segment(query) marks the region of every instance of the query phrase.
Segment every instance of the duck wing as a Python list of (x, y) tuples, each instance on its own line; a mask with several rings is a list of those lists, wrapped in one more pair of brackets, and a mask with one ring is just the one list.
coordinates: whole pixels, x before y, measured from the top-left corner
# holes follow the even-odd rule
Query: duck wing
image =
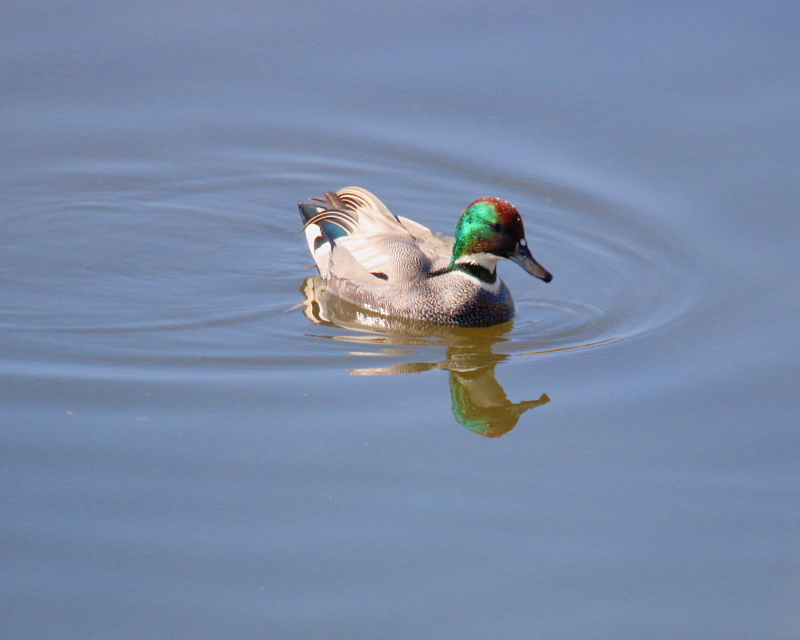
[(444, 269), (450, 264), (452, 253), (454, 238), (434, 231), (412, 220), (401, 216), (397, 219), (411, 235), (419, 248), (429, 259), (431, 263), (431, 270), (437, 270)]
[(321, 205), (300, 203), (300, 210), (305, 222), (305, 232), (312, 252), (323, 277), (334, 276), (341, 279), (368, 282), (375, 278), (395, 285), (410, 284), (426, 276), (436, 264), (443, 262), (445, 267), (449, 260), (450, 246), (446, 238), (409, 219), (396, 217), (373, 193), (358, 187), (348, 187), (337, 192), (327, 192), (324, 199), (316, 199)]
[[(451, 261), (453, 238), (434, 231), (410, 219), (392, 214), (382, 201), (369, 191), (359, 187), (348, 187), (332, 195), (338, 196), (340, 202), (358, 217), (360, 230), (365, 234), (374, 233), (374, 248), (398, 252), (397, 259), (411, 259), (406, 248), (401, 246), (395, 247), (387, 246), (384, 244), (398, 241), (402, 237), (406, 240), (410, 238), (428, 259), (434, 269), (446, 267)], [(364, 247), (364, 256), (372, 252), (368, 247)], [(378, 238), (378, 236), (386, 233), (387, 238)]]

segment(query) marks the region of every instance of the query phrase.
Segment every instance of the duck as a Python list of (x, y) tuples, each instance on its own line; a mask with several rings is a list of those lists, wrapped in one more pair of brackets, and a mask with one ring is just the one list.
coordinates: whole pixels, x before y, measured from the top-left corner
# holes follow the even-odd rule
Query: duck
[(310, 198), (311, 202), (298, 202), (305, 237), (321, 278), (333, 294), (356, 306), (382, 315), (441, 325), (468, 327), (485, 327), (509, 322), (515, 316), (515, 305), (510, 291), (497, 274), (497, 262), (508, 258), (533, 276), (545, 282), (552, 281), (552, 275), (534, 259), (526, 239), (522, 219), (516, 207), (501, 198), (485, 197), (472, 202), (463, 212), (456, 225), (454, 237), (444, 235), (407, 218), (394, 215), (374, 194), (360, 187), (347, 187), (335, 192), (326, 192), (323, 198)]

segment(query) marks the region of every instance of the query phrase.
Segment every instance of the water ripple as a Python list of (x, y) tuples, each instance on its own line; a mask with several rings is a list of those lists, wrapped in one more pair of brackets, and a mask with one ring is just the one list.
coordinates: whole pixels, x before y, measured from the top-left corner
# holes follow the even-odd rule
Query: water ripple
[[(517, 301), (518, 317), (499, 341), (499, 350), (520, 357), (558, 357), (582, 347), (612, 349), (621, 341), (642, 339), (679, 319), (697, 303), (702, 285), (692, 277), (691, 245), (643, 204), (575, 185), (563, 177), (515, 175), (474, 161), (381, 141), (317, 134), (293, 136), (290, 149), (283, 137), (255, 139), (245, 146), (238, 141), (193, 151), (172, 161), (97, 161), (45, 168), (7, 183), (0, 229), (8, 247), (0, 261), (5, 303), (0, 314), (0, 331), (7, 336), (0, 360), (113, 362), (118, 366), (147, 359), (151, 366), (216, 366), (247, 361), (253, 366), (319, 365), (335, 361), (346, 347), (341, 340), (323, 341), (307, 336), (309, 323), (299, 312), (285, 313), (299, 302), (298, 289), (311, 270), (294, 208), (297, 200), (355, 183), (373, 191), (395, 211), (449, 234), (464, 205), (479, 196), (496, 195), (513, 201), (522, 212), (534, 256), (555, 274), (553, 283), (544, 286), (510, 264), (500, 268)], [(357, 339), (358, 326), (340, 327), (319, 327), (323, 335)], [(360, 332), (382, 333), (375, 323)], [(404, 343), (396, 333), (387, 342)]]

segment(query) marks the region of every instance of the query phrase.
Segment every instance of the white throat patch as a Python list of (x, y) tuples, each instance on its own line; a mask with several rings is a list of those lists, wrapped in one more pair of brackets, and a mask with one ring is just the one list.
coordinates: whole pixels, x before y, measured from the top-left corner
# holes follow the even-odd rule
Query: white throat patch
[[(493, 273), (496, 273), (496, 264), (501, 259), (498, 255), (482, 252), (464, 255), (455, 262), (458, 264), (470, 264), (482, 267)], [(460, 270), (460, 272), (463, 276), (480, 283), (481, 288), (492, 293), (499, 291), (502, 283), (498, 276), (493, 283), (488, 283)]]
[(465, 255), (463, 256), (456, 261), (457, 264), (473, 264), (484, 268), (492, 272), (495, 271), (497, 262), (502, 258), (494, 254), (481, 252)]

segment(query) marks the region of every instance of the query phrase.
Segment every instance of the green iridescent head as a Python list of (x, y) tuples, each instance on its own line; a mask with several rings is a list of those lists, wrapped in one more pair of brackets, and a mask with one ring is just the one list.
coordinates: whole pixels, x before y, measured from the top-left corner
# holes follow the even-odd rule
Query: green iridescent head
[[(480, 264), (493, 272), (496, 259), (506, 258), (511, 259), (532, 275), (548, 283), (552, 278), (551, 274), (535, 261), (528, 248), (521, 216), (512, 204), (499, 198), (488, 197), (477, 200), (468, 206), (457, 223), (451, 263), (451, 268), (457, 268), (461, 265)], [(493, 262), (492, 256), (496, 257)]]

